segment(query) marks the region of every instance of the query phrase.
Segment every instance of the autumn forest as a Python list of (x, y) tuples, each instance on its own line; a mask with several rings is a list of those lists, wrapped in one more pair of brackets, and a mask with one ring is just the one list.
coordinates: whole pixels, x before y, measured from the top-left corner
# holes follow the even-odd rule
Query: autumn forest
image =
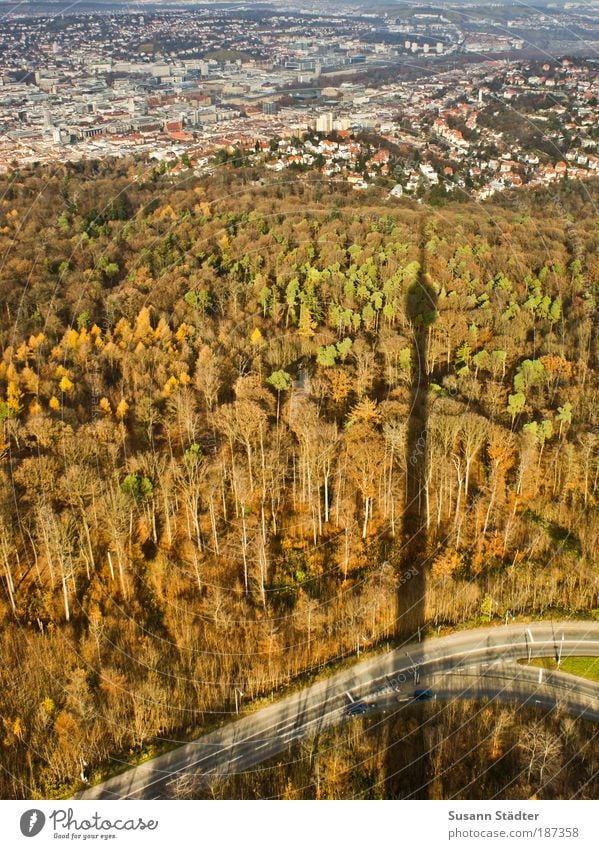
[(126, 160), (15, 171), (0, 177), (0, 740), (1, 798), (58, 796), (76, 788), (83, 759), (95, 771), (157, 739), (185, 739), (234, 712), (237, 688), (248, 704), (323, 664), (355, 654), (357, 634), (365, 651), (420, 628), (431, 631), (522, 616), (596, 616), (599, 533), (599, 401), (597, 184), (563, 184), (555, 193), (506, 193), (500, 202), (451, 202), (441, 206), (390, 198), (376, 186), (363, 193), (308, 173), (280, 177), (249, 167), (220, 166), (201, 178)]

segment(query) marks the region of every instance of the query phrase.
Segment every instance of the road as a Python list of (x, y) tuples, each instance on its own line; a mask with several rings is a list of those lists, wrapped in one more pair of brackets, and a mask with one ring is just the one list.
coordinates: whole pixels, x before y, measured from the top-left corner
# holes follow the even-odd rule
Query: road
[(599, 622), (581, 621), (506, 625), (459, 632), (444, 637), (409, 643), (385, 653), (369, 658), (246, 716), (78, 794), (79, 799), (148, 799), (169, 797), (186, 776), (193, 776), (204, 785), (219, 778), (248, 769), (284, 750), (288, 745), (305, 736), (318, 733), (340, 722), (351, 722), (344, 713), (352, 700), (362, 699), (378, 709), (401, 710), (413, 704), (414, 687), (430, 688), (438, 700), (496, 698), (550, 708), (558, 704), (566, 711), (599, 721), (599, 684), (559, 672), (550, 672), (520, 665), (516, 660), (532, 656), (565, 657), (571, 655), (599, 656)]

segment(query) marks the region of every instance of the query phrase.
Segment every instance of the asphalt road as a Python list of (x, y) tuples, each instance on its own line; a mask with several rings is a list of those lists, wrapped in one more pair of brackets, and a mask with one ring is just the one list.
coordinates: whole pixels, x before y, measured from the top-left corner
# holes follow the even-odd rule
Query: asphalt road
[(551, 708), (557, 705), (571, 713), (599, 721), (599, 684), (559, 672), (549, 672), (517, 664), (516, 660), (532, 656), (565, 657), (569, 655), (599, 656), (599, 622), (545, 622), (528, 625), (516, 624), (458, 632), (449, 636), (410, 643), (383, 654), (369, 658), (227, 725), (78, 794), (79, 799), (144, 799), (167, 798), (180, 791), (189, 776), (205, 785), (222, 777), (248, 769), (281, 752), (291, 743), (305, 736), (318, 733), (340, 722), (351, 722), (344, 712), (352, 700), (363, 699), (376, 710), (391, 709), (398, 711), (414, 702), (414, 688), (429, 688), (438, 700), (495, 698)]

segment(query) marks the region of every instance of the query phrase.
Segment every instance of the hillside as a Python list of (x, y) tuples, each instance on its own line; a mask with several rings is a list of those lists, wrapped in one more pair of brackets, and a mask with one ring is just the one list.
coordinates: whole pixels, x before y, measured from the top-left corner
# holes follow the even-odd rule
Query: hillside
[(306, 175), (280, 179), (253, 169), (222, 167), (211, 177), (173, 176), (137, 162), (17, 172), (0, 177), (0, 456), (0, 600), (2, 755), (0, 794), (5, 798), (55, 795), (78, 779), (83, 759), (92, 769), (155, 738), (177, 739), (234, 709), (239, 690), (250, 700), (331, 659), (426, 626), (454, 625), (522, 614), (589, 614), (596, 607), (599, 474), (597, 308), (599, 245), (596, 217), (597, 185), (565, 186), (557, 196), (515, 194), (499, 204), (448, 204), (440, 208), (390, 200), (377, 188), (362, 193)]

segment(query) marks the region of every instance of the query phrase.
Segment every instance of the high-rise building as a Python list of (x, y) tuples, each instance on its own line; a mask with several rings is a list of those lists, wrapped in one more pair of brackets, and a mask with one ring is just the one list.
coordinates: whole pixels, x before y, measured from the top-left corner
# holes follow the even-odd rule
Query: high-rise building
[(316, 131), (320, 133), (327, 134), (331, 132), (333, 128), (333, 114), (329, 112), (317, 117), (316, 124)]

